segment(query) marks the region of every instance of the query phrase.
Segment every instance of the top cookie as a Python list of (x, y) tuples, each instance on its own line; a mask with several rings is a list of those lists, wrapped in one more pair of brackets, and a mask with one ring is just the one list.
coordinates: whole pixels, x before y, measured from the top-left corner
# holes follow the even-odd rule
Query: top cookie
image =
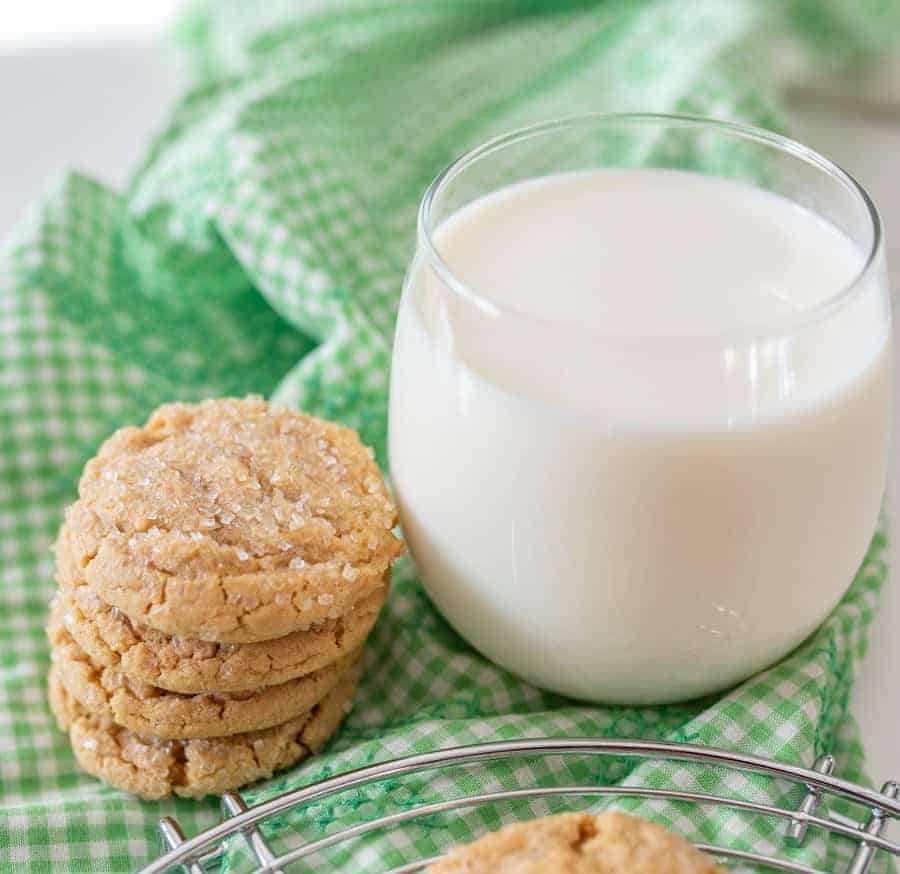
[(68, 509), (57, 547), (59, 582), (72, 589), (84, 584), (133, 619), (167, 633), (220, 642), (243, 643), (276, 638), (341, 615), (384, 584), (386, 569), (404, 547), (392, 532), (397, 516), (372, 455), (352, 430), (252, 398), (162, 405), (142, 428), (124, 428), (113, 434), (86, 466), (80, 482), (78, 500)]
[(724, 870), (683, 838), (668, 831), (660, 825), (632, 816), (616, 813), (604, 813), (596, 816), (585, 812), (556, 815), (511, 825), (489, 834), (471, 844), (457, 848), (446, 857), (426, 869), (426, 874), (725, 874)]

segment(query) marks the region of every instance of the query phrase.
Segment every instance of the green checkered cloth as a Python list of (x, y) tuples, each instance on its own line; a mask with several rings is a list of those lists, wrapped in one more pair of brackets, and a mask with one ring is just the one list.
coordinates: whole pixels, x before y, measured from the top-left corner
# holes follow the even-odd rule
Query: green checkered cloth
[[(6, 248), (0, 280), (0, 870), (122, 872), (134, 870), (158, 854), (156, 820), (173, 813), (190, 834), (218, 820), (215, 800), (142, 803), (82, 774), (48, 711), (44, 682), (49, 659), (42, 628), (54, 584), (50, 545), (83, 463), (113, 427), (142, 421), (160, 401), (259, 392), (357, 428), (384, 460), (386, 399), (392, 330), (403, 271), (412, 251), (416, 205), (429, 179), (457, 153), (496, 132), (576, 110), (688, 111), (779, 126), (781, 114), (759, 72), (774, 66), (761, 51), (792, 36), (811, 63), (840, 63), (879, 51), (900, 31), (900, 10), (886, 1), (767, 4), (748, 0), (574, 2), (431, 0), (311, 0), (304, 2), (219, 0), (185, 13), (178, 32), (195, 81), (123, 194), (73, 173), (48, 194)], [(401, 564), (389, 604), (370, 644), (357, 707), (325, 753), (246, 793), (253, 802), (353, 767), (418, 751), (492, 739), (573, 735), (665, 739), (726, 747), (809, 765), (821, 752), (835, 752), (842, 777), (864, 781), (862, 754), (846, 701), (886, 571), (880, 531), (852, 588), (822, 629), (784, 662), (716, 699), (659, 708), (586, 707), (534, 689), (485, 661), (449, 629), (424, 596), (408, 559)], [(798, 796), (752, 777), (681, 765), (550, 757), (374, 786), (286, 817), (266, 829), (278, 848), (412, 804), (479, 789), (620, 780), (625, 784), (721, 791), (774, 804), (796, 804)], [(352, 850), (328, 850), (313, 870), (375, 871), (432, 853), (514, 818), (571, 808), (577, 802), (552, 800), (482, 807), (357, 840)], [(629, 807), (669, 823), (692, 838), (770, 853), (784, 851), (783, 824), (745, 814), (634, 801)], [(811, 832), (807, 846), (788, 855), (831, 872), (847, 852)], [(231, 843), (222, 869), (242, 872), (251, 866), (240, 841)]]

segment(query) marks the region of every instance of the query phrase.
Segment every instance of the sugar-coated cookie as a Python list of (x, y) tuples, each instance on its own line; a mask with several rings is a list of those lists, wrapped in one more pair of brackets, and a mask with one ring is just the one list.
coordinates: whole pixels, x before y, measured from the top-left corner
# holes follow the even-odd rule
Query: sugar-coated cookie
[(104, 602), (120, 609), (133, 620), (172, 635), (218, 642), (243, 643), (274, 639), (341, 616), (384, 586), (385, 573), (404, 547), (392, 531), (398, 518), (372, 454), (352, 430), (253, 398), (162, 405), (143, 427), (123, 428), (112, 435), (83, 470), (77, 501), (68, 509), (57, 547), (57, 573), (63, 587), (89, 586)]
[(427, 874), (726, 874), (710, 858), (681, 837), (656, 824), (640, 818), (619, 813), (610, 812), (597, 815), (586, 813), (569, 813), (545, 817), (504, 827), (470, 844), (456, 848), (447, 856), (426, 869)]
[(268, 728), (285, 722), (309, 711), (335, 687), (343, 675), (353, 669), (361, 653), (355, 651), (316, 671), (277, 685), (263, 687), (257, 690), (232, 693), (201, 693), (190, 695), (170, 692), (135, 680), (112, 668), (102, 668), (95, 665), (69, 634), (55, 610), (48, 627), (52, 656), (58, 678), (68, 693), (91, 713), (103, 716), (139, 734), (171, 739), (220, 737)]
[(242, 644), (223, 644), (169, 635), (131, 620), (119, 610), (108, 605), (85, 586), (69, 591), (58, 591), (53, 612), (58, 612), (68, 632), (96, 665), (102, 668), (112, 668), (136, 680), (171, 691), (189, 694), (205, 692), (239, 692), (282, 683), (319, 670), (361, 646), (376, 620), (389, 590), (387, 585), (362, 599), (349, 611), (305, 631), (294, 632), (270, 641)]
[(175, 795), (193, 797), (222, 793), (271, 776), (275, 771), (291, 766), (321, 748), (336, 730), (350, 708), (358, 674), (356, 670), (348, 671), (337, 686), (311, 711), (287, 722), (265, 730), (216, 739), (199, 739), (182, 741), (143, 737), (100, 716), (89, 712), (65, 691), (53, 666), (48, 681), (51, 706), (61, 728), (68, 732), (75, 756), (84, 770), (114, 786), (149, 800)]

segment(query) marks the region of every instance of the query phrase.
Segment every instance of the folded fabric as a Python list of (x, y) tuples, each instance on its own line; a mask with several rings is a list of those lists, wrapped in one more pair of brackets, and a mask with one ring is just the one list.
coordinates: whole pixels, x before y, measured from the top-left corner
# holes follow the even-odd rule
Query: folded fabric
[[(219, 819), (216, 801), (141, 803), (82, 775), (46, 707), (48, 652), (42, 629), (53, 584), (49, 547), (81, 464), (112, 427), (138, 421), (163, 400), (256, 392), (354, 426), (384, 461), (387, 385), (393, 324), (404, 268), (413, 248), (415, 208), (428, 180), (459, 152), (506, 128), (579, 110), (687, 111), (781, 127), (768, 48), (794, 36), (817, 64), (881, 50), (900, 32), (900, 8), (872, 2), (761, 4), (746, 0), (557, 2), (533, 0), (339, 0), (308, 2), (219, 0), (186, 12), (178, 29), (194, 82), (123, 194), (74, 174), (49, 193), (11, 243), (0, 268), (0, 812), (0, 867), (50, 871), (133, 871), (159, 853), (155, 821), (172, 812), (191, 833)], [(821, 630), (780, 665), (711, 700), (657, 708), (589, 707), (540, 692), (489, 663), (465, 645), (434, 612), (406, 559), (369, 649), (357, 707), (326, 753), (247, 793), (253, 802), (348, 768), (409, 753), (488, 739), (561, 735), (658, 738), (727, 747), (807, 765), (826, 750), (837, 754), (840, 776), (863, 781), (862, 756), (846, 701), (886, 569), (880, 531), (851, 590)], [(266, 829), (278, 847), (423, 800), (481, 787), (546, 785), (582, 779), (735, 793), (770, 803), (797, 803), (760, 780), (689, 767), (551, 759), (381, 785), (284, 817)], [(329, 851), (314, 870), (376, 870), (427, 855), (514, 817), (572, 808), (576, 801), (546, 801), (485, 808), (427, 820), (401, 834), (365, 836), (352, 849)], [(783, 825), (738, 812), (632, 802), (621, 806), (667, 821), (690, 838), (764, 852), (783, 851)], [(824, 870), (836, 870), (847, 852), (812, 831), (805, 846), (785, 854)], [(240, 842), (231, 844), (222, 869), (241, 872), (251, 865)]]

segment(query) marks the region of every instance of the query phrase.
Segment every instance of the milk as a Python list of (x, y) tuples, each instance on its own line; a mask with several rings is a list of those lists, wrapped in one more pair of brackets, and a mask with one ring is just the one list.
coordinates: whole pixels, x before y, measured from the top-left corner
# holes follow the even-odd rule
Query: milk
[(483, 654), (539, 686), (580, 698), (633, 704), (686, 699), (730, 685), (782, 657), (813, 631), (838, 601), (861, 563), (879, 511), (885, 477), (889, 424), (889, 320), (877, 271), (862, 289), (818, 313), (814, 308), (852, 283), (864, 265), (863, 251), (828, 221), (784, 199), (738, 182), (667, 170), (607, 170), (549, 176), (501, 189), (466, 206), (438, 227), (433, 243), (455, 279), (440, 274), (422, 251), (410, 271), (397, 328), (390, 408), (390, 462), (403, 528), (431, 598), (454, 627)]

